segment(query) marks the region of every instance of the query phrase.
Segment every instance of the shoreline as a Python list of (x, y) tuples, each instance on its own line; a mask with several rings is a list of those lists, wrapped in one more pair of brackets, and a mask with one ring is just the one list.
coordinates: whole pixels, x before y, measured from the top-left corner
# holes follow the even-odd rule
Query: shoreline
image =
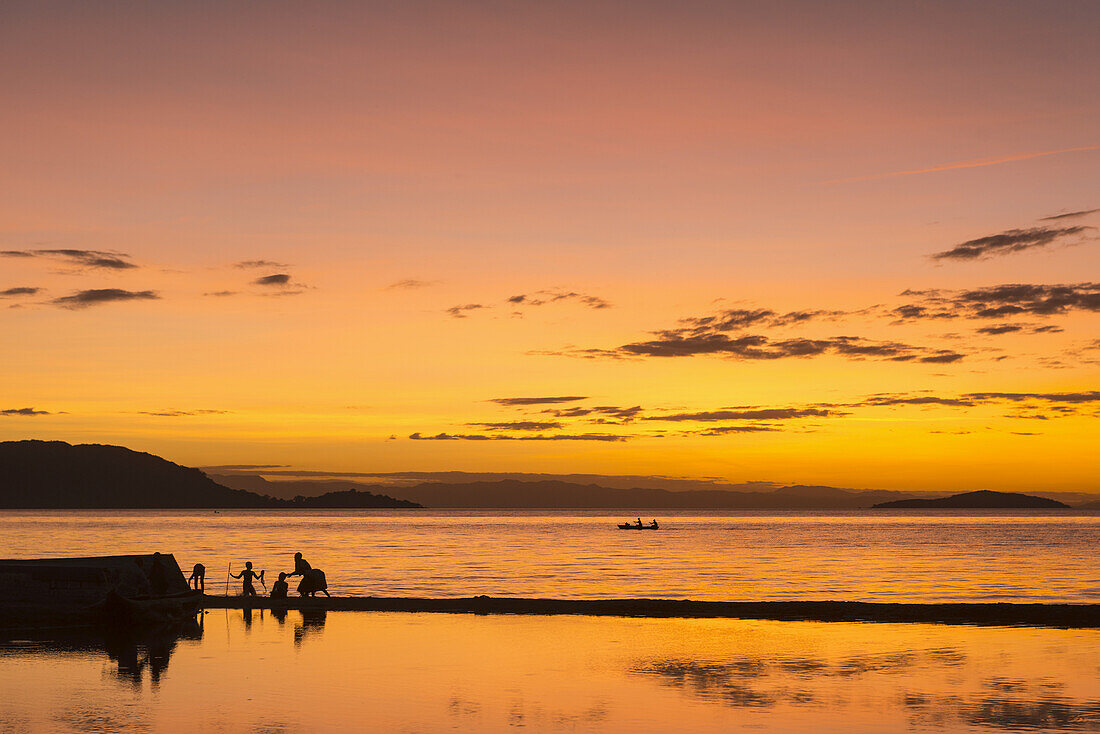
[(477, 596), (467, 598), (352, 597), (270, 599), (266, 597), (203, 596), (202, 603), (206, 609), (247, 609), (410, 612), (415, 613), (618, 616), (622, 617), (762, 619), (784, 621), (919, 623), (1061, 627), (1066, 628), (1100, 628), (1100, 604), (984, 603), (895, 603), (828, 601), (706, 601), (647, 599), (574, 600)]

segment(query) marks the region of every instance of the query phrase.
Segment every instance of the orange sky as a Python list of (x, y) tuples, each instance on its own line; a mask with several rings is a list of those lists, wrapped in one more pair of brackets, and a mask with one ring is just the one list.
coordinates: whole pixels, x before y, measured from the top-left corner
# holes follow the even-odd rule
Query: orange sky
[(39, 438), (122, 444), (187, 464), (272, 463), (336, 471), (464, 470), (655, 474), (906, 489), (1099, 490), (1094, 447), (1100, 403), (1100, 249), (1100, 49), (1100, 8), (1089, 2), (922, 3), (905, 9), (878, 3), (438, 3), (186, 4), (13, 2), (0, 9), (0, 335), (0, 439)]

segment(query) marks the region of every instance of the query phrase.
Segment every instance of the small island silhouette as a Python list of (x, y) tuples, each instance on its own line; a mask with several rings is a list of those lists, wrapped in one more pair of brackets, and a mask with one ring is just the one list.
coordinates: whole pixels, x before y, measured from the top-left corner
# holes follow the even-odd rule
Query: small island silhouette
[(1070, 506), (1055, 500), (1025, 494), (980, 490), (932, 499), (909, 499), (885, 502), (873, 505), (873, 509), (977, 509), (1022, 508), (1026, 509), (1057, 508), (1070, 509)]

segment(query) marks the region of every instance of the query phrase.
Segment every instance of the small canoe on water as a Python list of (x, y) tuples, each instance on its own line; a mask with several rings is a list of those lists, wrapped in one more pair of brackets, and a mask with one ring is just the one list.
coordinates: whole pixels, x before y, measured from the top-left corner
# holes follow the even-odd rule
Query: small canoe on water
[(660, 529), (657, 524), (640, 525), (629, 523), (624, 524), (618, 524), (619, 529), (627, 530), (631, 529), (636, 530), (656, 530)]

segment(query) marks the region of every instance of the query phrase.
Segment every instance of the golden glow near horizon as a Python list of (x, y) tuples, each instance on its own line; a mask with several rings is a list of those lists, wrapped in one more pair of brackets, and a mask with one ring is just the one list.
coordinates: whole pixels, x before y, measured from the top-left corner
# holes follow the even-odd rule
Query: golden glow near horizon
[(559, 7), (325, 3), (303, 10), (236, 5), (10, 4), (0, 11), (0, 161), (0, 335), (0, 436), (121, 444), (187, 464), (272, 463), (337, 471), (459, 470), (653, 474), (904, 489), (1096, 490), (1098, 393), (1100, 95), (1097, 88), (1096, 7), (1074, 6), (1054, 14), (1041, 2), (892, 9), (787, 2), (767, 6), (570, 3)]

